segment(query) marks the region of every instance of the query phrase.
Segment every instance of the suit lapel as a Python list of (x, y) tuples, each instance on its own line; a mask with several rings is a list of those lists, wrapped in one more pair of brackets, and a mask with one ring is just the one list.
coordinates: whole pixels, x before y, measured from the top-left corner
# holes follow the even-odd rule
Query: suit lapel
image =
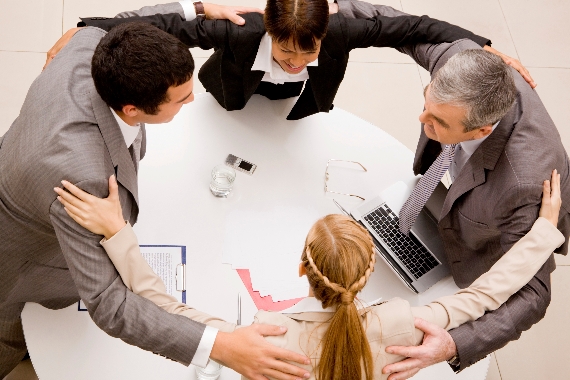
[(486, 179), (486, 174), (485, 170), (493, 170), (498, 160), (503, 152), (514, 127), (513, 119), (513, 115), (517, 108), (516, 105), (503, 118), (497, 127), (481, 145), (477, 149), (469, 159), (452, 185), (444, 202), (440, 219), (441, 220), (448, 214), (456, 200), (465, 193), (484, 183)]
[[(312, 92), (312, 96), (315, 100), (319, 112), (326, 111), (324, 106), (327, 102), (324, 97), (330, 96), (332, 94), (336, 94), (336, 92), (330, 92), (334, 89), (331, 88), (337, 81), (333, 79), (334, 77), (332, 68), (328, 68), (336, 62), (330, 56), (325, 49), (321, 49), (318, 59), (318, 66), (307, 66), (309, 77), (312, 84), (310, 88)], [(303, 92), (308, 91), (307, 86)]]
[[(112, 160), (113, 165), (116, 169), (117, 181), (129, 191), (133, 195), (138, 207), (138, 191), (137, 176), (132, 157), (125, 143), (124, 138), (117, 123), (108, 106), (95, 92), (91, 99), (96, 120)], [(141, 147), (141, 157), (143, 150), (145, 141), (143, 138), (143, 143)]]

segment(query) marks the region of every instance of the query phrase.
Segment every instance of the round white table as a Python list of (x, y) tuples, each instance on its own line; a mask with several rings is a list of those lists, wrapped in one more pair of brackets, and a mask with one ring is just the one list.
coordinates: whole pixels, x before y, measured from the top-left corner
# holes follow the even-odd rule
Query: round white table
[[(285, 212), (288, 218), (278, 233), (283, 240), (294, 241), (301, 248), (311, 222), (329, 213), (338, 213), (331, 194), (324, 194), (324, 173), (327, 160), (334, 158), (361, 162), (367, 169), (367, 173), (339, 168), (329, 183), (337, 191), (360, 195), (368, 199), (399, 180), (413, 187), (414, 179), (411, 169), (414, 154), (381, 129), (337, 108), (327, 114), (319, 114), (297, 121), (289, 121), (285, 118), (296, 99), (273, 101), (254, 95), (244, 110), (225, 112), (209, 94), (200, 94), (194, 102), (184, 106), (174, 120), (168, 124), (147, 126), (147, 154), (140, 164), (139, 179), (140, 215), (135, 228), (141, 244), (162, 244), (185, 245), (187, 249), (187, 304), (230, 321), (237, 319), (237, 293), (242, 294), (242, 324), (250, 324), (257, 310), (235, 270), (222, 262), (225, 241), (243, 213), (252, 212), (275, 217)], [(194, 366), (186, 367), (110, 337), (97, 327), (86, 312), (79, 312), (76, 305), (55, 312), (34, 304), (27, 304), (22, 314), (25, 335), (30, 355), (39, 378), (43, 380), (86, 379), (195, 379)], [(457, 289), (451, 278), (444, 279), (424, 293), (417, 295), (408, 290), (382, 261), (378, 260), (375, 271), (360, 297), (366, 300), (398, 296), (409, 300), (412, 305), (423, 304)], [(230, 153), (259, 165), (252, 176), (238, 172), (232, 194), (226, 199), (216, 198), (209, 191), (209, 174), (214, 166), (222, 163)], [(419, 372), (413, 379), (445, 379), (483, 380), (486, 376), (490, 358), (486, 358), (456, 376), (444, 362)], [(345, 208), (350, 209), (362, 202), (353, 196), (333, 195)], [(225, 367), (220, 379), (238, 379), (240, 375)], [(253, 244), (259, 237), (253, 225), (250, 237), (253, 249), (271, 249)], [(418, 128), (414, 125), (401, 128)]]

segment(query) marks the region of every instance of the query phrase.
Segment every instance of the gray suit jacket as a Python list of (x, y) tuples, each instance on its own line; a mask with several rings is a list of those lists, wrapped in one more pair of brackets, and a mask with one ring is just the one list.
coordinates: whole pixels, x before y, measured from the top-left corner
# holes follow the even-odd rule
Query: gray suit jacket
[[(444, 204), (439, 224), (439, 230), (444, 242), (447, 256), (455, 282), (461, 287), (466, 287), (489, 268), (517, 241), (529, 231), (538, 215), (542, 191), (542, 180), (549, 179), (551, 170), (556, 168), (560, 172), (563, 204), (558, 226), (566, 238), (565, 243), (555, 252), (567, 254), (570, 229), (570, 164), (557, 130), (537, 94), (518, 73), (513, 72), (518, 92), (516, 103), (494, 131), (473, 154), (450, 189)], [(532, 280), (498, 309), (473, 322), (467, 323), (450, 332), (457, 346), (461, 361), (461, 368), (465, 368), (511, 341), (519, 338), (521, 333), (543, 318), (550, 299), (550, 274), (556, 267), (552, 256)], [(409, 46), (402, 49), (433, 75), (455, 54), (463, 50), (481, 48), (467, 39), (449, 44)], [(440, 144), (426, 137), (422, 126), (414, 163), (414, 173), (423, 175), (441, 151)], [(346, 17), (369, 17), (380, 12), (391, 12), (398, 16), (399, 11), (354, 0), (341, 0), (338, 5)]]
[[(94, 50), (105, 32), (94, 27), (80, 30), (31, 86), (19, 115), (0, 143), (0, 311), (10, 309), (12, 305), (33, 301), (50, 308), (61, 308), (83, 299), (94, 322), (104, 331), (129, 343), (188, 365), (192, 359), (205, 328), (203, 324), (167, 312), (127, 289), (99, 242), (102, 238), (82, 228), (65, 213), (53, 190), (64, 178), (100, 198), (108, 195), (108, 176), (116, 173), (124, 218), (134, 224), (138, 214), (138, 196), (137, 175), (132, 155), (110, 110), (96, 92), (91, 75), (91, 61)], [(9, 336), (10, 332), (0, 330), (0, 338)], [(140, 157), (144, 156), (145, 138)]]

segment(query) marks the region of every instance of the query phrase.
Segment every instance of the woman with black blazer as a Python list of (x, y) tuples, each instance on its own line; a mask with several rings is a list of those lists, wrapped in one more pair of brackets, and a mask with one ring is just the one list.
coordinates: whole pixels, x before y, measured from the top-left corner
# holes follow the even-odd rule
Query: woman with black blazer
[[(94, 26), (107, 30), (120, 23), (137, 21), (148, 22), (173, 35), (189, 46), (216, 50), (199, 71), (199, 78), (206, 90), (228, 111), (242, 109), (255, 92), (271, 99), (282, 99), (301, 95), (288, 115), (287, 120), (296, 120), (320, 112), (327, 112), (333, 108), (333, 102), (346, 70), (350, 51), (355, 48), (378, 47), (399, 47), (412, 43), (426, 42), (433, 43), (452, 42), (459, 39), (468, 38), (483, 46), (491, 42), (487, 39), (476, 35), (462, 28), (424, 16), (385, 17), (380, 15), (369, 19), (347, 19), (341, 14), (329, 15), (329, 6), (326, 0), (268, 0), (264, 15), (253, 13), (243, 15), (246, 24), (238, 25), (226, 20), (209, 20), (201, 16), (186, 22), (180, 3), (167, 4), (161, 8), (171, 7), (173, 13), (139, 17), (105, 19), (101, 18), (85, 18), (82, 25)], [(269, 48), (272, 56), (263, 60)]]

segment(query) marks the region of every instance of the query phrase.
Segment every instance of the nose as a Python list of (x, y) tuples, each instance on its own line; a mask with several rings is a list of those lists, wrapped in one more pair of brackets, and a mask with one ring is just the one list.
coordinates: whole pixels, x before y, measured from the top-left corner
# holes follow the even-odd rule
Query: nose
[(293, 66), (298, 67), (302, 66), (306, 64), (306, 61), (302, 55), (298, 54), (299, 55), (296, 55), (290, 59), (290, 64)]
[(427, 112), (425, 109), (419, 116), (419, 121), (422, 123), (426, 123), (428, 118), (427, 117)]

